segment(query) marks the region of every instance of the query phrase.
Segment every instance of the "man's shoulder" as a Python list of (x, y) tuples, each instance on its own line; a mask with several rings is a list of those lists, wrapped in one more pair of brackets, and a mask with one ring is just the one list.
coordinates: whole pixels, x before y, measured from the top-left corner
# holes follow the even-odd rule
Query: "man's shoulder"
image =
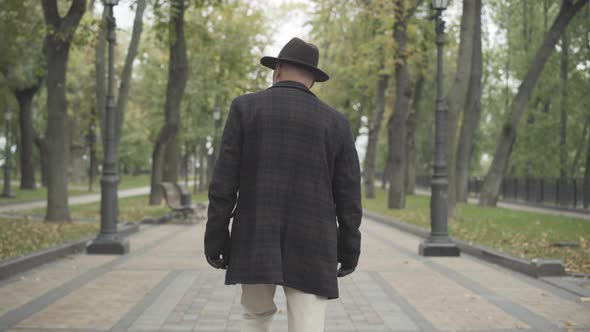
[(342, 123), (347, 124), (348, 124), (348, 118), (342, 113), (336, 109), (325, 102), (317, 98), (318, 104), (320, 108), (326, 112), (336, 120)]
[[(319, 98), (311, 94), (304, 94), (308, 99), (314, 103), (316, 108), (321, 112), (325, 114), (335, 122), (342, 126), (347, 127), (349, 126), (349, 121), (346, 115), (345, 115)], [(272, 98), (273, 94), (277, 92), (276, 89), (265, 89), (256, 92), (248, 93), (236, 97), (232, 102), (234, 106), (247, 109), (254, 104), (261, 102), (268, 98)]]
[(256, 98), (257, 94), (258, 95), (265, 90), (263, 90), (261, 91), (243, 94), (233, 99), (232, 104), (243, 104)]

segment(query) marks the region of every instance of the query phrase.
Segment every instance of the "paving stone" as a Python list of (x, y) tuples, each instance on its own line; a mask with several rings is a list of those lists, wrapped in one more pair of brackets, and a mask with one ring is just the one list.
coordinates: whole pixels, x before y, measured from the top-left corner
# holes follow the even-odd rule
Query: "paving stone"
[(17, 276), (0, 284), (0, 316), (25, 304), (41, 296), (47, 292), (62, 285), (93, 268), (109, 262), (113, 260), (115, 256), (105, 256), (95, 255), (91, 256), (73, 255)]
[(158, 284), (166, 275), (168, 271), (113, 271), (107, 273), (48, 306), (20, 323), (18, 327), (28, 328), (79, 329), (109, 329), (121, 319), (123, 315), (144, 298), (146, 294)]

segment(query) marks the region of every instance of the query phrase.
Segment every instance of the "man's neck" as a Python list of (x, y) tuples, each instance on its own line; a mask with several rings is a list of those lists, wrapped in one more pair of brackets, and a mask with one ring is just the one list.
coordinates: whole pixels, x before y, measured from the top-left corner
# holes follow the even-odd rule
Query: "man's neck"
[(311, 89), (313, 82), (309, 82), (308, 80), (299, 78), (297, 77), (286, 77), (275, 81), (273, 84), (274, 84), (285, 81), (290, 81), (299, 83), (303, 85), (309, 89)]

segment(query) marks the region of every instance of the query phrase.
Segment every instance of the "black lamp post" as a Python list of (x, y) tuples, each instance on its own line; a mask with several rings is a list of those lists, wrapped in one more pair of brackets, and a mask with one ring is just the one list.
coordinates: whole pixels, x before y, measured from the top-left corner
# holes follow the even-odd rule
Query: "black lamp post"
[(116, 122), (114, 91), (114, 60), (115, 30), (116, 24), (113, 12), (113, 7), (118, 4), (118, 0), (104, 0), (104, 4), (108, 10), (106, 18), (108, 31), (107, 32), (107, 38), (109, 45), (108, 78), (105, 117), (104, 152), (104, 157), (101, 182), (101, 225), (100, 232), (97, 237), (87, 248), (87, 253), (92, 254), (126, 254), (129, 250), (129, 244), (127, 239), (121, 238), (117, 235), (118, 201), (117, 188), (119, 180), (117, 169), (117, 149), (115, 137), (115, 128)]
[(12, 113), (10, 108), (5, 108), (5, 122), (6, 126), (5, 133), (5, 152), (4, 175), (4, 185), (2, 197), (7, 198), (14, 198), (14, 196), (11, 192), (10, 169), (11, 144), (10, 143), (10, 129), (11, 115)]
[(445, 42), (444, 35), (444, 27), (445, 23), (442, 17), (442, 12), (448, 7), (448, 0), (432, 0), (432, 6), (436, 13), (434, 17), (435, 22), (437, 53), (437, 93), (435, 111), (435, 153), (434, 168), (431, 183), (431, 198), (430, 202), (431, 228), (430, 236), (419, 245), (419, 254), (425, 256), (460, 256), (460, 249), (451, 240), (448, 235), (448, 182), (446, 170), (445, 152), (446, 118), (446, 110), (445, 101), (443, 95), (443, 46)]

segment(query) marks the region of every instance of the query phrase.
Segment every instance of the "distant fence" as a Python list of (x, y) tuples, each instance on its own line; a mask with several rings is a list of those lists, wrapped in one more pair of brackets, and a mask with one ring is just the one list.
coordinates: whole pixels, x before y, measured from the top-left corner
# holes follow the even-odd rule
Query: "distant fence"
[[(590, 193), (584, 193), (583, 183), (583, 179), (574, 179), (570, 178), (563, 181), (558, 178), (511, 177), (504, 177), (500, 189), (500, 195), (499, 200), (510, 202), (522, 203), (552, 207), (563, 207), (581, 210), (586, 210), (590, 208)], [(483, 178), (470, 178), (468, 181), (468, 190), (470, 195), (478, 196), (483, 186)], [(420, 187), (430, 188), (431, 176), (417, 176), (416, 185)]]

